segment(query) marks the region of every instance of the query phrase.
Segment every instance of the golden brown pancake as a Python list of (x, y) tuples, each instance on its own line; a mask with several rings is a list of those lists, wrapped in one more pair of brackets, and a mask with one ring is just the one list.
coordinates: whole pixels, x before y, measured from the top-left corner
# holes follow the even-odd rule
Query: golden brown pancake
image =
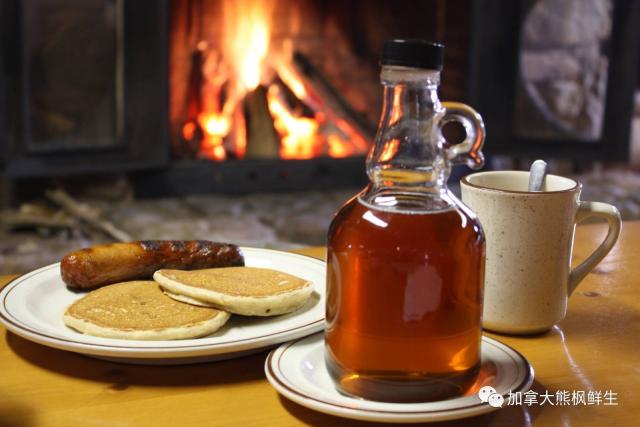
[(211, 308), (199, 307), (177, 301), (165, 295), (155, 281), (132, 281), (114, 284), (94, 290), (68, 307), (63, 317), (64, 324), (86, 334), (110, 338), (148, 340), (165, 340), (193, 338), (210, 334), (220, 328), (229, 318), (229, 313)]
[(166, 269), (157, 271), (154, 275), (154, 279), (163, 287), (169, 296), (178, 295), (209, 304), (217, 308), (234, 313), (245, 315), (270, 316), (291, 312), (301, 307), (307, 301), (313, 290), (312, 283), (298, 277), (279, 271), (264, 268), (244, 267), (219, 268), (187, 271)]

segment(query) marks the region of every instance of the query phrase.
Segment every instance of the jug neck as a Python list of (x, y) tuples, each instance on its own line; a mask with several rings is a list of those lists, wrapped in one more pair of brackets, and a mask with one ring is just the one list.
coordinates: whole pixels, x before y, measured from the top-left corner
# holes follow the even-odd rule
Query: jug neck
[(367, 171), (373, 191), (386, 191), (393, 190), (424, 193), (437, 195), (447, 191), (446, 184), (450, 169), (450, 165), (443, 147), (444, 143), (440, 127), (440, 121), (445, 111), (440, 102), (437, 92), (440, 79), (440, 71), (394, 66), (382, 66), (381, 81), (384, 87), (384, 96), (383, 109), (374, 146), (369, 153), (367, 160)]

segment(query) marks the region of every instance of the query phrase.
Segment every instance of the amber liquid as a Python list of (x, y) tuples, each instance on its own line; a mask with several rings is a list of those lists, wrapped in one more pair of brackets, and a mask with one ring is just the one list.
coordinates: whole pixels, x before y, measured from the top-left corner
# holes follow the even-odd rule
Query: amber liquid
[(453, 209), (429, 213), (417, 211), (402, 212), (375, 208), (354, 198), (343, 207), (334, 220), (329, 231), (327, 266), (328, 299), (327, 303), (326, 362), (330, 374), (341, 392), (373, 400), (396, 402), (417, 402), (446, 398), (462, 394), (474, 381), (480, 366), (481, 321), (484, 268), (484, 238), (476, 218), (465, 210)]

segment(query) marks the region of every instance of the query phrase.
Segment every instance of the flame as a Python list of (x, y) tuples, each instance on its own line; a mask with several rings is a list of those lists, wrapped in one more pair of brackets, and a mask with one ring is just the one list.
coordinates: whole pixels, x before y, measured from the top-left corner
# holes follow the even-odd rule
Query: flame
[(184, 139), (188, 141), (192, 141), (194, 139), (197, 126), (194, 122), (190, 121), (183, 126), (182, 132)]
[(314, 157), (314, 153), (316, 144), (318, 127), (318, 122), (314, 119), (303, 117), (296, 117), (290, 112), (288, 108), (280, 97), (280, 89), (275, 85), (271, 85), (267, 93), (267, 97), (269, 110), (274, 120), (274, 126), (280, 135), (281, 139), (280, 156), (286, 159), (308, 159)]
[(246, 129), (246, 123), (243, 110), (240, 108), (236, 108), (233, 117), (234, 127), (235, 151), (236, 156), (241, 159), (245, 157), (246, 151), (247, 142)]
[(198, 118), (199, 123), (204, 132), (204, 137), (200, 149), (201, 156), (218, 161), (225, 160), (227, 156), (224, 146), (224, 138), (229, 132), (231, 128), (231, 122), (228, 117), (214, 113), (202, 113)]
[[(335, 129), (327, 130), (325, 125), (323, 131), (328, 134), (325, 139), (327, 144), (327, 154), (332, 157), (344, 157), (360, 153), (365, 153), (368, 149), (368, 143), (356, 129), (345, 120), (337, 116), (323, 101), (320, 95), (311, 88), (307, 86), (297, 70), (292, 65), (292, 55), (290, 54), (288, 60), (284, 60), (282, 56), (275, 61), (275, 65), (277, 73), (280, 78), (299, 100), (311, 108), (316, 112), (315, 117), (321, 127), (325, 124), (330, 122)], [(322, 138), (319, 134), (317, 138)], [(324, 151), (320, 148), (320, 152)]]
[(318, 94), (306, 85), (299, 73), (291, 64), (291, 59), (284, 61), (281, 56), (275, 63), (276, 71), (282, 81), (300, 101), (316, 111), (314, 119), (293, 117), (289, 110), (282, 101), (278, 86), (273, 85), (268, 89), (271, 93), (268, 99), (270, 106), (270, 111), (275, 120), (275, 126), (282, 139), (281, 157), (305, 159), (322, 154), (327, 154), (332, 157), (345, 157), (361, 152), (366, 152), (368, 145), (365, 139), (346, 121), (337, 117), (322, 101)]
[(207, 134), (216, 136), (223, 137), (227, 135), (231, 127), (231, 123), (228, 117), (212, 114), (201, 114), (201, 123), (203, 127)]
[(331, 157), (338, 158), (342, 158), (351, 155), (353, 150), (351, 150), (348, 146), (342, 139), (335, 135), (331, 135), (327, 138), (328, 140), (329, 151), (328, 153)]
[(290, 67), (285, 65), (282, 61), (277, 61), (276, 68), (278, 75), (294, 94), (298, 99), (303, 100), (307, 99), (308, 93), (304, 83), (294, 70)]
[[(203, 67), (203, 72), (206, 78), (202, 89), (203, 99), (203, 111), (198, 117), (198, 123), (204, 134), (200, 147), (199, 156), (218, 161), (227, 159), (227, 151), (225, 147), (225, 138), (232, 139), (236, 156), (242, 158), (246, 151), (246, 128), (239, 101), (245, 94), (258, 86), (264, 73), (263, 63), (269, 49), (271, 14), (273, 7), (273, 1), (257, 0), (247, 0), (241, 1), (225, 0), (223, 4), (224, 20), (225, 24), (221, 51), (224, 63), (217, 51), (207, 51), (210, 44), (203, 40), (197, 44), (197, 48), (207, 54)], [(185, 123), (182, 132), (186, 140), (192, 140), (195, 135), (196, 127), (195, 123)], [(221, 105), (223, 89), (228, 82), (229, 87), (225, 103)]]
[(263, 63), (269, 50), (271, 27), (271, 16), (273, 8), (273, 1), (265, 0), (225, 0), (223, 4), (224, 23), (223, 52), (224, 57), (229, 63), (232, 69), (239, 78), (240, 85), (236, 89), (239, 95), (243, 94), (254, 89), (260, 84), (263, 73)]

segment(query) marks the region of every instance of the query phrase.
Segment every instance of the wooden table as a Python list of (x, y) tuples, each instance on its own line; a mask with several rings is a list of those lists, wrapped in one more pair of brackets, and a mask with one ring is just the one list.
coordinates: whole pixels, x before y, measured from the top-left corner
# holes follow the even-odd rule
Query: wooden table
[[(263, 367), (266, 352), (230, 361), (177, 367), (137, 366), (105, 362), (76, 354), (44, 347), (21, 338), (0, 328), (0, 426), (218, 426), (369, 425), (314, 412), (280, 397), (264, 378)], [(546, 335), (524, 338), (490, 335), (517, 349), (529, 359), (535, 370), (534, 392), (578, 391), (610, 391), (617, 393), (616, 406), (595, 405), (583, 406), (509, 406), (487, 415), (440, 425), (517, 426), (636, 426), (640, 421), (640, 351), (640, 222), (623, 223), (623, 231), (617, 246), (592, 274), (585, 279), (571, 299), (566, 319)], [(604, 225), (578, 226), (574, 255), (576, 261), (583, 260), (603, 237)], [(308, 255), (323, 256), (324, 248), (313, 248), (302, 251)], [(0, 277), (0, 283), (5, 284), (11, 276)]]

